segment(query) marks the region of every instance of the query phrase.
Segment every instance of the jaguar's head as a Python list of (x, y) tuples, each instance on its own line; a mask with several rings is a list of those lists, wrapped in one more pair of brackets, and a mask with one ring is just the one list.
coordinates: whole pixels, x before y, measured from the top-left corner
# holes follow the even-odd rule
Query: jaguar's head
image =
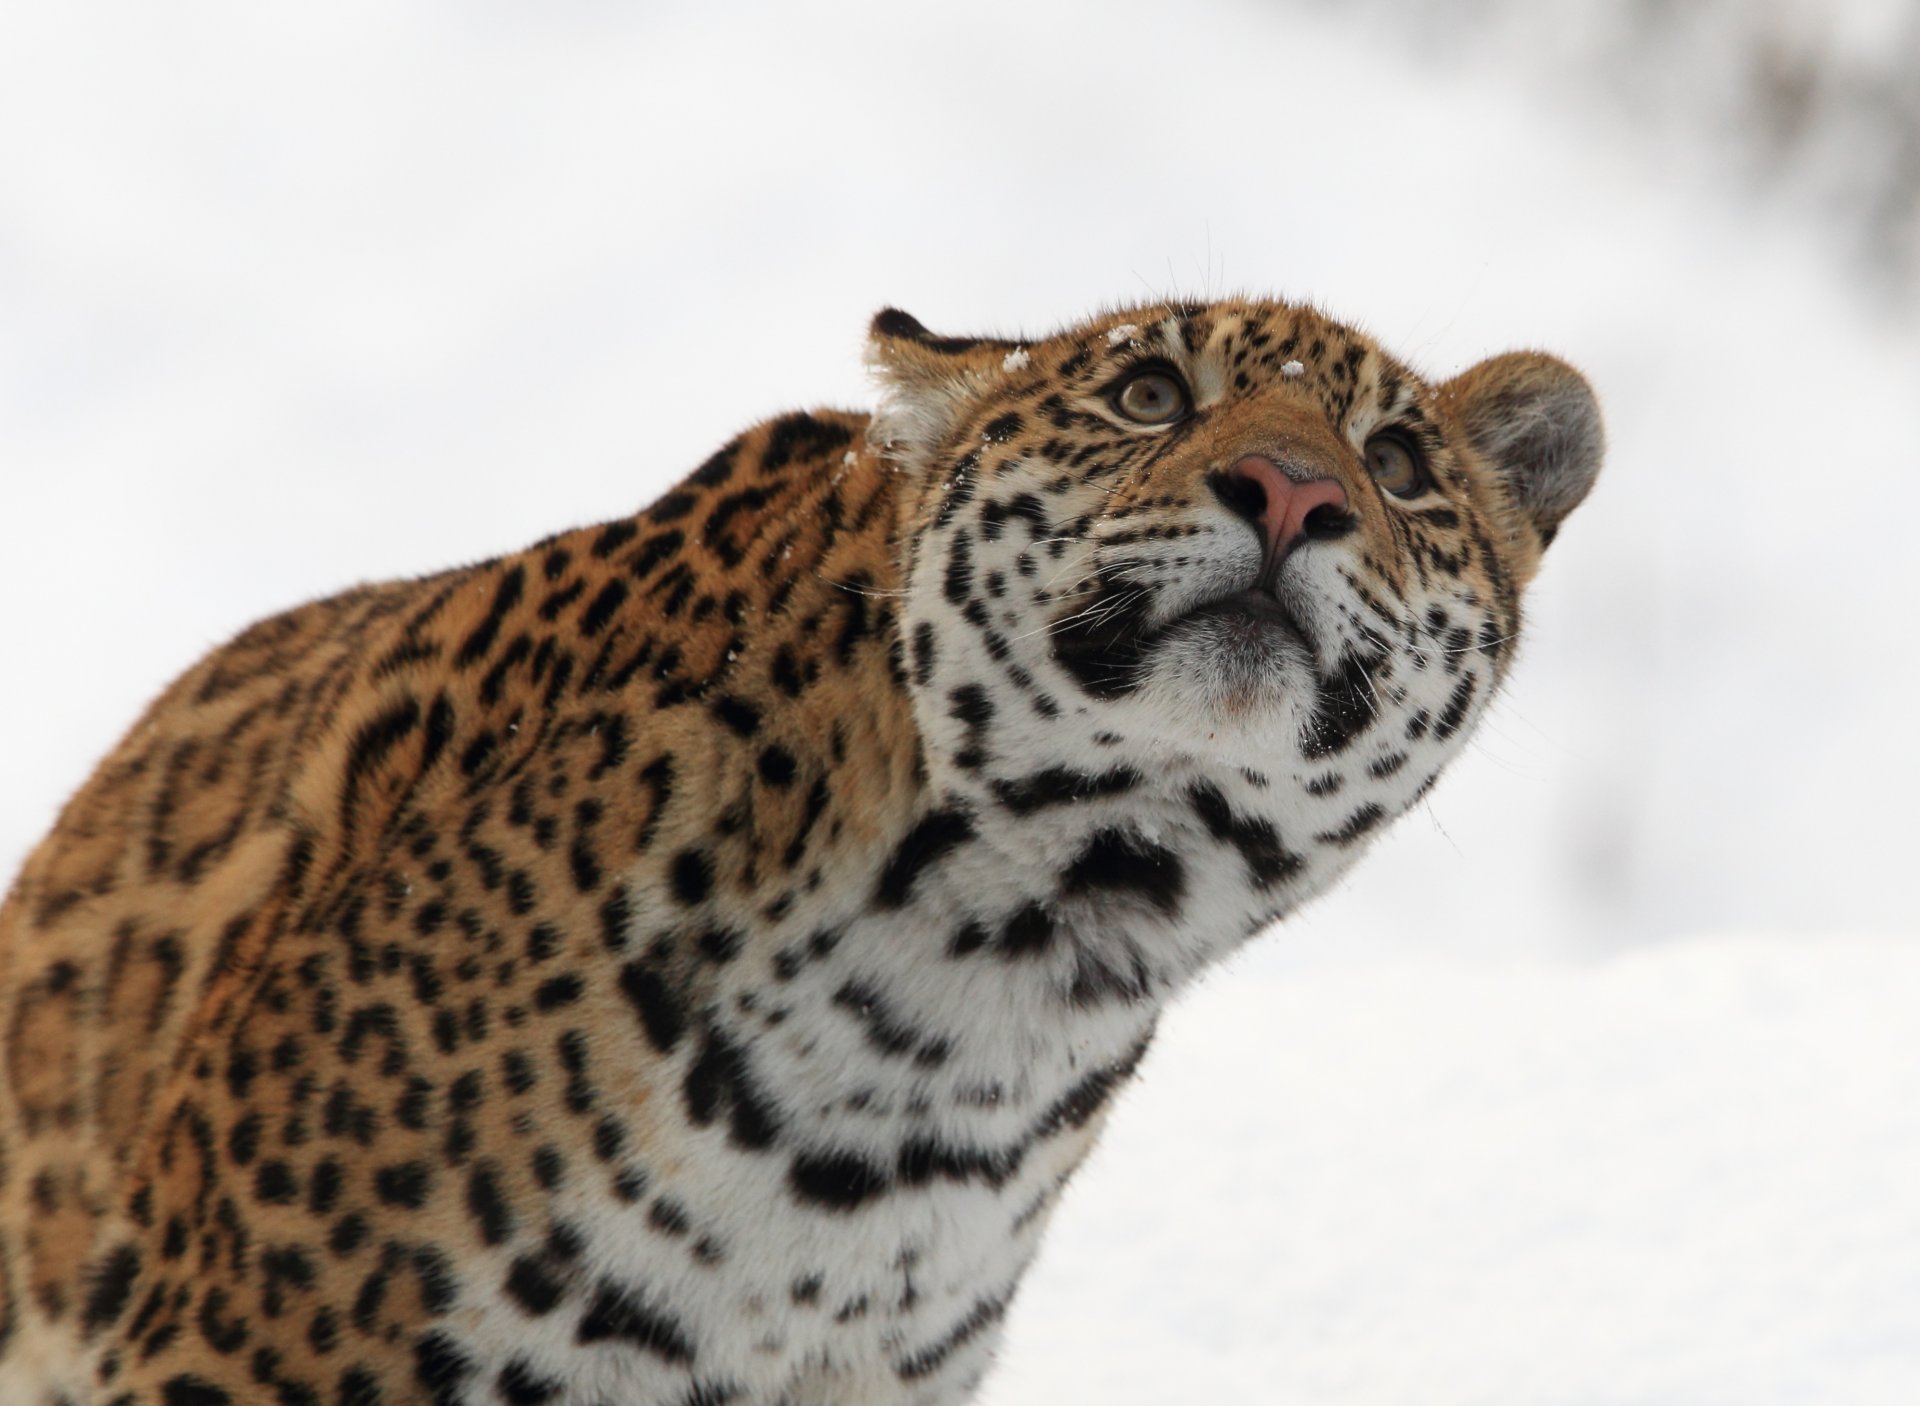
[(1403, 808), (1458, 745), (1507, 669), (1520, 623), (1520, 596), (1563, 520), (1591, 488), (1603, 451), (1600, 415), (1588, 383), (1566, 363), (1536, 352), (1496, 356), (1441, 384), (1428, 383), (1361, 334), (1300, 305), (1237, 301), (1129, 308), (1036, 341), (939, 337), (897, 310), (874, 318), (869, 353), (885, 393), (869, 437), (906, 477), (899, 541), (908, 665), (932, 766), (961, 788), (1046, 764), (1096, 770), (1111, 748), (1335, 788), (1357, 777), (1383, 815)]

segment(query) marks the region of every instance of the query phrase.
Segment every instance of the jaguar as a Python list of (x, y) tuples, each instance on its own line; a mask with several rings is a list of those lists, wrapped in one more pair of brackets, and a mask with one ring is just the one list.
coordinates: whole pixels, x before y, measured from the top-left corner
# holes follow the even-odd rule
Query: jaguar
[(172, 683), (67, 805), (0, 907), (0, 1400), (46, 1406), (376, 1406), (380, 1403), (945, 1406), (974, 1396), (1054, 1206), (1143, 1056), (1161, 1011), (1198, 974), (1329, 887), (1460, 752), (1513, 663), (1524, 591), (1603, 458), (1602, 419), (1587, 380), (1551, 355), (1513, 352), (1435, 382), (1312, 306), (1238, 299), (1123, 307), (1038, 339), (941, 336), (891, 308), (870, 324), (876, 411), (788, 413), (744, 432), (644, 510), (460, 569), (348, 590), (258, 622)]

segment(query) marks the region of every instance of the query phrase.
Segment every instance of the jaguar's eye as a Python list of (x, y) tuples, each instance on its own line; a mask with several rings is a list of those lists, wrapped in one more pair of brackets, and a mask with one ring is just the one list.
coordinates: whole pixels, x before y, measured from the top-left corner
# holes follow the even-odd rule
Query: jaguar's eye
[(1112, 394), (1112, 404), (1119, 413), (1137, 423), (1147, 425), (1164, 425), (1183, 418), (1191, 408), (1187, 389), (1177, 376), (1164, 369), (1152, 368), (1142, 370), (1123, 381)]
[(1416, 442), (1402, 431), (1392, 430), (1376, 434), (1368, 440), (1365, 450), (1367, 465), (1374, 480), (1387, 492), (1397, 497), (1409, 499), (1420, 496), (1429, 486), (1421, 452)]

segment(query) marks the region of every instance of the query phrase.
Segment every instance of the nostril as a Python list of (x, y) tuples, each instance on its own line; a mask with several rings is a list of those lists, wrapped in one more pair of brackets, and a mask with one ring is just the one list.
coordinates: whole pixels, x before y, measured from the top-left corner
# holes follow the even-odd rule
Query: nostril
[(1302, 520), (1300, 526), (1302, 537), (1318, 540), (1328, 540), (1345, 536), (1354, 530), (1357, 525), (1355, 517), (1342, 506), (1325, 503), (1311, 509)]
[(1239, 473), (1215, 472), (1208, 475), (1208, 482), (1214, 493), (1228, 509), (1249, 522), (1258, 525), (1268, 506), (1267, 494), (1262, 485), (1254, 478)]

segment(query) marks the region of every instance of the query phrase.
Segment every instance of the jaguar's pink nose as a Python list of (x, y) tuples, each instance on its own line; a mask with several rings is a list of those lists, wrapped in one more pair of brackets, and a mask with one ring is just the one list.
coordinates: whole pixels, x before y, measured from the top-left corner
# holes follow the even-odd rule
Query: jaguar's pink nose
[(1297, 482), (1268, 457), (1246, 454), (1220, 476), (1215, 488), (1227, 505), (1255, 525), (1261, 533), (1268, 565), (1278, 561), (1297, 539), (1341, 536), (1353, 526), (1344, 489), (1336, 480), (1322, 477)]

